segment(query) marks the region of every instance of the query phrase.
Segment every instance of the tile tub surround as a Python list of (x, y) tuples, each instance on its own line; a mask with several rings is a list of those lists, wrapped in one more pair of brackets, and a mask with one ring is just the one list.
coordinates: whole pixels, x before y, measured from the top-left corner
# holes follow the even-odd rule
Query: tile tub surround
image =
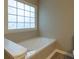
[[(20, 42), (17, 44), (19, 44), (26, 48), (27, 46), (27, 55), (26, 56), (30, 59), (40, 59), (41, 56), (41, 59), (46, 59), (47, 56), (53, 51), (56, 46), (55, 41), (56, 43), (56, 39), (52, 39), (43, 37), (38, 37), (36, 38), (35, 38), (23, 41), (24, 42)], [(28, 54), (29, 54), (29, 55), (28, 56)]]

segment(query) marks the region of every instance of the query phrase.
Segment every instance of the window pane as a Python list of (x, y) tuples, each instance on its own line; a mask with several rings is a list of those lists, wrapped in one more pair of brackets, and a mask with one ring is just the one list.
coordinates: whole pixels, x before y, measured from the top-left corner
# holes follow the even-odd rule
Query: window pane
[(29, 5), (25, 5), (25, 10), (30, 11), (30, 6)]
[(23, 9), (24, 9), (24, 4), (19, 2), (17, 2), (17, 7)]
[(17, 23), (17, 29), (23, 29), (24, 27), (24, 23)]
[(35, 17), (35, 13), (31, 12), (31, 17)]
[(16, 22), (16, 16), (14, 15), (8, 15), (8, 21), (11, 22)]
[(35, 23), (31, 23), (31, 28), (35, 28)]
[[(8, 0), (8, 29), (18, 29), (31, 28), (35, 28), (35, 15), (36, 17), (35, 12), (35, 8), (29, 5), (25, 5), (24, 3), (19, 2), (15, 0)], [(16, 5), (16, 3), (17, 3), (17, 4)]]
[(8, 13), (11, 14), (16, 14), (16, 8), (10, 7), (8, 7)]
[(24, 10), (18, 9), (18, 15), (24, 16)]
[(30, 22), (30, 18), (29, 17), (25, 17), (25, 22)]
[(16, 29), (16, 23), (8, 23), (8, 29)]
[(35, 18), (31, 18), (31, 22), (35, 22)]
[(31, 7), (31, 11), (34, 12), (35, 12), (35, 8), (33, 7)]
[(18, 22), (24, 22), (24, 17), (18, 16)]
[(8, 0), (8, 5), (11, 6), (16, 7), (16, 1), (14, 0)]
[(29, 11), (25, 11), (25, 16), (30, 16), (30, 12)]
[(30, 28), (30, 23), (25, 23), (25, 28)]

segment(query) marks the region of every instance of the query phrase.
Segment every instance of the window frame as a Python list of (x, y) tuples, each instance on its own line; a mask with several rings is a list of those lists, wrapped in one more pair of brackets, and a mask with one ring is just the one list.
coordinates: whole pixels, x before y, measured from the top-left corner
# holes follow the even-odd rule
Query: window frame
[[(35, 8), (35, 28), (29, 28), (17, 29), (9, 29), (8, 28), (9, 32), (13, 32), (24, 31), (32, 31), (37, 30), (37, 6), (36, 5), (23, 1), (25, 2), (20, 2), (26, 4)], [(18, 1), (17, 0), (17, 2), (18, 2)], [(9, 6), (8, 5), (8, 7), (9, 7)], [(8, 15), (9, 15), (9, 14), (8, 13)], [(9, 23), (9, 22), (8, 21), (8, 23)]]

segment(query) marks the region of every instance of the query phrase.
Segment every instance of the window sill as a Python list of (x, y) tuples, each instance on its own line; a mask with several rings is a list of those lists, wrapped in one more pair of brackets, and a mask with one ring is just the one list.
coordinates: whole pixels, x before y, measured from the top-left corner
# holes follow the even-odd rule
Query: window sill
[(33, 29), (8, 29), (8, 33), (14, 33), (19, 32), (23, 32), (26, 31), (24, 32), (36, 31), (38, 29), (34, 28), (31, 28)]

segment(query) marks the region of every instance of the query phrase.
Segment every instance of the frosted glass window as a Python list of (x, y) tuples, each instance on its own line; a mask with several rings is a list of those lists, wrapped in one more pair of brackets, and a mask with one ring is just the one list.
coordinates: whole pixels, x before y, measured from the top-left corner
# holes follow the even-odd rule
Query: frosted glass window
[(35, 17), (35, 13), (31, 12), (31, 17)]
[(29, 16), (30, 18), (30, 12), (26, 11), (25, 12), (25, 16)]
[(16, 22), (16, 16), (14, 15), (8, 15), (8, 22)]
[(8, 13), (11, 14), (16, 14), (16, 8), (10, 7), (8, 7)]
[(30, 23), (25, 23), (25, 28), (30, 28)]
[(24, 22), (24, 17), (18, 16), (18, 22)]
[(16, 29), (16, 23), (8, 23), (8, 29)]
[(29, 5), (25, 5), (25, 10), (30, 11), (30, 6)]
[(24, 9), (24, 4), (19, 2), (17, 2), (17, 7), (21, 9)]
[(24, 23), (17, 23), (17, 29), (21, 29), (24, 28)]
[(24, 10), (18, 9), (18, 15), (24, 16)]
[(30, 22), (30, 18), (29, 17), (25, 17), (25, 22)]
[(31, 28), (35, 28), (35, 23), (31, 23)]
[(16, 7), (16, 1), (14, 0), (8, 0), (8, 5), (14, 7)]
[(36, 24), (35, 17), (36, 19), (35, 12), (35, 7), (33, 7), (29, 5), (25, 4), (15, 0), (8, 0), (8, 29), (23, 29), (27, 28), (25, 29), (30, 28), (35, 28), (35, 22)]
[(35, 8), (33, 7), (31, 7), (31, 11), (34, 12), (35, 12)]
[(31, 18), (31, 22), (34, 22), (35, 24), (35, 18)]

